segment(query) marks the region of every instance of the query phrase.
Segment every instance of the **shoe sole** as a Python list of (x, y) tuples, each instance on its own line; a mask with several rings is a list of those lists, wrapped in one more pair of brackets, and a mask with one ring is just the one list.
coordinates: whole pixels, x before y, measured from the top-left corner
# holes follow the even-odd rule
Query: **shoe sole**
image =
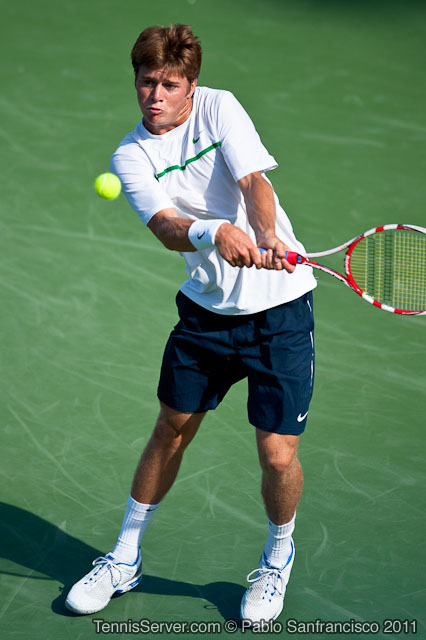
[(99, 612), (106, 607), (109, 603), (113, 595), (117, 593), (121, 594), (129, 591), (135, 587), (141, 582), (142, 578), (142, 571), (136, 576), (135, 576), (128, 582), (116, 589), (113, 593), (110, 599), (99, 607), (92, 609), (87, 609), (83, 610), (74, 604), (67, 598), (65, 602), (65, 607), (74, 613), (82, 615), (87, 615)]

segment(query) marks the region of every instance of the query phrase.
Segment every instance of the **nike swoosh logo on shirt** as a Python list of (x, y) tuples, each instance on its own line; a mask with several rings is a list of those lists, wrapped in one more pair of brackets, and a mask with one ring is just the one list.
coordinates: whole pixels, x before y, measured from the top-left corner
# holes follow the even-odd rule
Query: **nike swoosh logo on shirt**
[(309, 411), (308, 411), (303, 415), (299, 414), (297, 418), (298, 423), (299, 422), (302, 422), (307, 416)]
[(205, 130), (201, 130), (200, 132), (199, 130), (199, 134), (197, 138), (194, 137), (193, 140), (193, 144), (196, 144), (200, 139), (200, 134)]
[(197, 235), (197, 238), (200, 239), (204, 236), (206, 232), (205, 231), (202, 233)]

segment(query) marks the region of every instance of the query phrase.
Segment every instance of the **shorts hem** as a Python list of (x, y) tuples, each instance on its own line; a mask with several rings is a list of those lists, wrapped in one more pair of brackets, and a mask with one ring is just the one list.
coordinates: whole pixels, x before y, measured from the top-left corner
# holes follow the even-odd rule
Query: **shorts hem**
[(208, 411), (215, 410), (218, 405), (213, 406), (212, 403), (207, 403), (207, 406), (203, 406), (193, 409), (189, 404), (182, 401), (176, 400), (172, 398), (167, 398), (163, 396), (162, 397), (158, 391), (157, 396), (158, 400), (170, 408), (181, 413), (193, 414), (198, 413), (204, 413)]
[(262, 425), (256, 421), (249, 418), (249, 423), (257, 429), (264, 431), (268, 433), (276, 433), (282, 435), (288, 435), (299, 436), (303, 434), (305, 430), (306, 424), (295, 429), (291, 429), (286, 427), (280, 427), (276, 428), (272, 426), (273, 427), (267, 428), (263, 423)]

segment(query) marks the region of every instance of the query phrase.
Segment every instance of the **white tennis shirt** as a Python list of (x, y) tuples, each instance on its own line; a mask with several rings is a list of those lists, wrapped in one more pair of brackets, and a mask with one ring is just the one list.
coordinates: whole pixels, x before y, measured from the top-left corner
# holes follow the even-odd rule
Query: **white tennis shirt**
[[(124, 192), (130, 204), (145, 224), (161, 209), (175, 208), (179, 216), (195, 220), (224, 219), (246, 232), (256, 244), (255, 234), (249, 223), (242, 193), (236, 181), (253, 172), (265, 172), (276, 167), (277, 163), (264, 147), (251, 119), (231, 92), (203, 87), (197, 87), (194, 94), (192, 111), (189, 118), (181, 125), (162, 135), (154, 135), (140, 122), (134, 131), (126, 136), (112, 156), (110, 170), (120, 177)], [(181, 291), (199, 305), (214, 312), (227, 315), (255, 313), (295, 299), (314, 288), (317, 284), (311, 268), (301, 264), (292, 274), (282, 271), (230, 266), (214, 248), (198, 251), (181, 253), (186, 263), (186, 271), (189, 277), (181, 286)], [(290, 221), (275, 195), (276, 211), (276, 235), (292, 249), (304, 254), (304, 247), (295, 237)]]

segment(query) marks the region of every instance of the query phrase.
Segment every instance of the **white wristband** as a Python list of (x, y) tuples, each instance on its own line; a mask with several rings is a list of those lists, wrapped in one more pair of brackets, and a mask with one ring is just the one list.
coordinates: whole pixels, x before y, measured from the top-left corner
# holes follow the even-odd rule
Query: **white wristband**
[(191, 243), (196, 249), (201, 250), (214, 247), (215, 245), (215, 238), (218, 228), (224, 223), (229, 223), (229, 221), (220, 219), (214, 219), (212, 220), (195, 220), (188, 229), (188, 237)]

